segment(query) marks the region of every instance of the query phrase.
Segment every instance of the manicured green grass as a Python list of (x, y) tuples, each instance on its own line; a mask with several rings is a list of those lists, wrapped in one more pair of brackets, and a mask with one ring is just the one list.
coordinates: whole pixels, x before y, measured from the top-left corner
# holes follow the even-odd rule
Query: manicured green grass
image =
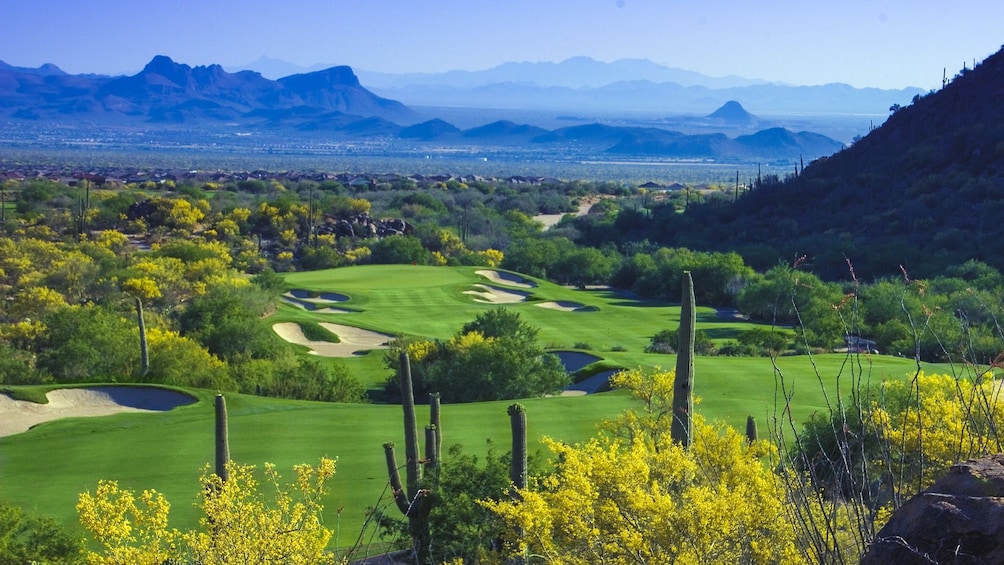
[(318, 323), (314, 322), (301, 322), (299, 325), (304, 335), (308, 340), (315, 341), (321, 341), (335, 343), (339, 343), (340, 341), (339, 337)]
[[(643, 352), (653, 334), (661, 330), (676, 328), (679, 322), (679, 306), (639, 299), (612, 290), (581, 290), (566, 288), (543, 280), (524, 277), (537, 285), (528, 289), (493, 284), (475, 272), (481, 268), (471, 267), (450, 268), (407, 265), (372, 265), (290, 274), (285, 277), (290, 290), (341, 293), (350, 298), (336, 306), (355, 310), (350, 313), (329, 313), (319, 310), (311, 311), (285, 303), (269, 322), (334, 322), (387, 333), (419, 336), (431, 339), (448, 339), (479, 314), (500, 305), (476, 302), (474, 296), (463, 293), (481, 284), (531, 293), (525, 302), (502, 305), (519, 313), (523, 321), (540, 328), (539, 339), (547, 348), (556, 350), (573, 349), (576, 343), (589, 343), (591, 352), (620, 367), (649, 366), (665, 362), (666, 357)], [(712, 307), (698, 307), (698, 326), (717, 341), (733, 339), (744, 329), (752, 326), (747, 322), (718, 317)], [(342, 360), (356, 376), (370, 387), (379, 386), (390, 374), (378, 361), (383, 357), (378, 353)], [(584, 306), (576, 311), (562, 311), (537, 306), (545, 302), (573, 302)]]
[[(117, 479), (122, 486), (140, 490), (152, 488), (164, 493), (172, 503), (172, 526), (183, 528), (194, 526), (198, 514), (192, 506), (199, 490), (198, 475), (213, 459), (214, 448), (212, 395), (210, 391), (193, 391), (201, 400), (196, 404), (157, 414), (122, 414), (104, 417), (68, 419), (46, 423), (22, 434), (0, 439), (0, 499), (56, 517), (61, 523), (76, 526), (76, 494), (86, 489), (93, 489), (99, 479)], [(281, 400), (228, 394), (231, 457), (238, 462), (259, 465), (271, 461), (290, 478), (292, 464), (317, 461), (320, 456), (338, 457), (338, 470), (325, 508), (328, 526), (341, 525), (340, 545), (351, 543), (361, 527), (367, 507), (390, 503), (384, 490), (387, 482), (382, 446), (387, 441), (403, 444), (402, 413), (399, 405), (347, 405)], [(596, 420), (619, 412), (630, 403), (624, 394), (526, 400), (530, 438), (537, 439), (544, 434), (567, 441), (581, 441), (593, 433)], [(508, 402), (443, 406), (444, 446), (463, 444), (467, 453), (478, 454), (486, 451), (486, 440), (493, 439), (502, 452), (509, 450)], [(428, 422), (428, 408), (419, 407), (419, 423)]]
[[(195, 523), (199, 472), (214, 459), (212, 391), (194, 391), (200, 402), (164, 413), (69, 419), (44, 424), (26, 433), (0, 439), (0, 499), (52, 515), (65, 524), (76, 524), (74, 508), (78, 492), (94, 488), (98, 479), (117, 479), (125, 487), (163, 491), (172, 503), (173, 527), (189, 528)], [(328, 525), (340, 524), (339, 546), (350, 544), (361, 529), (367, 508), (388, 502), (382, 443), (403, 443), (401, 407), (386, 405), (345, 405), (281, 400), (228, 394), (231, 454), (237, 462), (260, 465), (272, 461), (290, 477), (292, 465), (328, 456), (339, 458), (338, 471), (325, 507)], [(477, 284), (489, 284), (471, 268), (397, 266), (356, 267), (287, 275), (288, 288), (346, 294), (350, 300), (336, 304), (354, 312), (334, 314), (286, 305), (262, 323), (290, 321), (306, 324), (326, 321), (385, 332), (445, 339), (456, 333), (463, 324), (496, 305), (478, 303), (462, 292)], [(773, 415), (780, 415), (781, 383), (794, 390), (790, 409), (797, 423), (834, 402), (838, 380), (845, 395), (855, 383), (907, 378), (916, 369), (912, 361), (893, 357), (832, 355), (778, 357), (777, 370), (768, 358), (696, 357), (695, 393), (701, 400), (696, 409), (710, 420), (722, 420), (743, 430), (748, 414), (758, 418), (762, 437), (767, 435)], [(577, 343), (591, 344), (590, 353), (604, 358), (594, 368), (675, 367), (675, 356), (643, 353), (653, 333), (678, 326), (679, 306), (638, 300), (609, 290), (573, 290), (537, 280), (527, 302), (504, 306), (517, 310), (525, 321), (541, 328), (540, 340), (554, 349), (569, 349)], [(545, 434), (571, 443), (593, 435), (597, 421), (612, 417), (632, 404), (625, 392), (613, 392), (583, 396), (525, 400), (531, 441)], [(443, 405), (444, 446), (462, 443), (467, 453), (482, 454), (490, 437), (503, 453), (509, 449), (507, 402)], [(390, 376), (379, 350), (346, 359), (320, 359), (325, 363), (340, 363), (373, 388)], [(713, 308), (698, 308), (698, 327), (717, 340), (732, 339), (750, 323), (717, 316)], [(537, 307), (546, 300), (582, 303), (584, 310), (569, 312)], [(419, 425), (427, 421), (427, 409), (419, 409)], [(37, 398), (36, 388), (24, 391)]]

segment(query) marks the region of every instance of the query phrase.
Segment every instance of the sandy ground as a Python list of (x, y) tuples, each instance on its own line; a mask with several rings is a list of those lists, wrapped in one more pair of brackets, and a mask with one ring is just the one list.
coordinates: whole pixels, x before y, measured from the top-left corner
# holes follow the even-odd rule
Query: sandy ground
[(537, 286), (534, 282), (528, 280), (511, 273), (502, 272), (491, 270), (478, 270), (475, 273), (488, 279), (493, 283), (522, 288), (533, 288)]
[(350, 326), (328, 323), (319, 324), (339, 337), (340, 343), (308, 340), (304, 335), (299, 325), (295, 322), (275, 323), (272, 328), (281, 338), (287, 341), (310, 348), (312, 354), (327, 357), (352, 357), (358, 352), (376, 349), (387, 349), (387, 343), (395, 336), (362, 329)]
[(107, 386), (101, 387), (62, 389), (52, 391), (47, 394), (48, 404), (41, 404), (25, 401), (15, 400), (4, 394), (0, 394), (0, 437), (21, 433), (40, 423), (67, 417), (90, 417), (103, 416), (123, 412), (153, 412), (170, 410), (176, 407), (194, 403), (197, 399), (181, 393), (154, 387), (123, 387)]
[(573, 312), (578, 310), (585, 305), (576, 302), (566, 301), (551, 301), (549, 302), (544, 302), (536, 304), (536, 306), (543, 308), (568, 312)]
[(335, 314), (350, 313), (353, 311), (331, 306), (332, 304), (347, 301), (349, 297), (339, 293), (322, 293), (318, 296), (312, 298), (306, 291), (298, 290), (293, 290), (284, 294), (282, 298), (285, 302), (307, 310), (323, 313), (330, 313)]
[(463, 293), (475, 296), (474, 301), (483, 303), (502, 304), (516, 303), (526, 301), (527, 293), (516, 291), (503, 290), (485, 285), (475, 284), (472, 289)]
[[(557, 224), (567, 213), (563, 213), (561, 214), (540, 214), (532, 217), (534, 220), (542, 223), (545, 230)], [(577, 216), (582, 216), (586, 215), (594, 204), (599, 201), (600, 197), (596, 197), (582, 200), (577, 211), (573, 214)]]
[(282, 300), (287, 303), (303, 309), (319, 313), (342, 314), (353, 313), (353, 311), (342, 308), (328, 306), (324, 306), (320, 303), (283, 296)]

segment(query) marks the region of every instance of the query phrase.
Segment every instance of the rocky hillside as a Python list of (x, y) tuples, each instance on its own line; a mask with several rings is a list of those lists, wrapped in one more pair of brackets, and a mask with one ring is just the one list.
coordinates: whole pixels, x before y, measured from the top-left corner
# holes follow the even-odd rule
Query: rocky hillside
[(854, 263), (858, 276), (900, 273), (900, 266), (917, 275), (935, 275), (945, 266), (976, 258), (1004, 270), (1004, 224), (997, 216), (1004, 203), (1004, 106), (1000, 102), (1004, 86), (1004, 50), (960, 74), (939, 91), (916, 97), (908, 107), (894, 107), (888, 121), (848, 148), (810, 164), (797, 177), (752, 179), (753, 188), (733, 203), (708, 203), (691, 207), (687, 214), (660, 233), (659, 241), (696, 247), (739, 249), (760, 268), (805, 255), (823, 273), (848, 275), (845, 257)]

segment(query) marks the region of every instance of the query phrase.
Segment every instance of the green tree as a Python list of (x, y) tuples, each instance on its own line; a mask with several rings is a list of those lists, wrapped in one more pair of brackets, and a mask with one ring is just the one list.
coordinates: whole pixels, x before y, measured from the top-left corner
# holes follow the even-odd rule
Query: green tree
[(420, 240), (411, 236), (391, 236), (375, 240), (369, 244), (372, 253), (371, 258), (373, 263), (382, 264), (415, 264), (424, 265), (429, 263), (429, 251), (423, 247)]
[(244, 358), (275, 358), (281, 356), (286, 349), (267, 325), (261, 322), (262, 315), (274, 307), (275, 296), (256, 285), (221, 285), (212, 288), (205, 295), (194, 298), (179, 317), (179, 324), (182, 335), (193, 338), (203, 344), (211, 353), (228, 362)]
[(38, 345), (38, 366), (54, 376), (57, 382), (83, 382), (106, 381), (119, 382), (130, 379), (139, 365), (138, 332), (134, 320), (129, 320), (104, 307), (89, 305), (67, 307), (51, 314), (43, 320), (47, 330)]
[(773, 268), (761, 277), (756, 278), (743, 289), (737, 299), (737, 306), (753, 320), (770, 323), (795, 326), (799, 333), (800, 340), (804, 339), (810, 346), (835, 347), (843, 343), (844, 327), (838, 308), (844, 304), (844, 295), (838, 284), (822, 282), (816, 275), (781, 265)]
[[(569, 384), (569, 378), (557, 356), (545, 353), (537, 341), (539, 329), (522, 321), (516, 312), (501, 307), (484, 312), (468, 323), (449, 341), (429, 345), (424, 354), (416, 355), (412, 363), (413, 374), (418, 391), (440, 391), (444, 402), (466, 402), (526, 398), (557, 392)], [(409, 347), (409, 352), (417, 350)], [(410, 346), (405, 342), (402, 347)]]
[(83, 554), (83, 539), (74, 537), (50, 518), (33, 514), (13, 505), (0, 502), (0, 565), (22, 565), (32, 563), (42, 563), (56, 565), (72, 565), (84, 563)]

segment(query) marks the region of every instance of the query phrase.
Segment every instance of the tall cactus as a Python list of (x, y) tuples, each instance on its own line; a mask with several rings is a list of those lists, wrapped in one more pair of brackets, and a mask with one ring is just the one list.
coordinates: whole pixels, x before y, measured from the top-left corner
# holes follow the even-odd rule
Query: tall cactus
[(149, 371), (149, 362), (148, 345), (144, 317), (143, 308), (141, 299), (138, 296), (135, 300), (135, 307), (137, 315), (139, 335), (141, 359), (141, 377), (145, 377)]
[(422, 466), (423, 462), (434, 468), (438, 465), (439, 456), (438, 451), (440, 430), (439, 413), (439, 395), (430, 395), (430, 416), (432, 420), (425, 430), (426, 440), (425, 461), (419, 459), (418, 433), (415, 414), (415, 406), (410, 365), (410, 361), (406, 353), (402, 352), (399, 358), (399, 382), (404, 416), (406, 485), (402, 485), (393, 442), (384, 444), (385, 458), (389, 478), (395, 502), (399, 510), (408, 518), (415, 560), (422, 564), (429, 562), (430, 552), (430, 536), (428, 520), (432, 500), (427, 489), (422, 488)]
[(672, 440), (679, 442), (685, 449), (689, 447), (692, 439), (694, 358), (694, 349), (696, 318), (696, 308), (692, 277), (690, 271), (684, 271), (679, 332), (679, 337), (673, 397), (673, 417), (671, 429)]
[(752, 444), (758, 440), (758, 433), (757, 424), (753, 415), (749, 415), (747, 419), (746, 428), (746, 435), (748, 443)]
[(228, 419), (225, 399), (222, 394), (218, 394), (215, 398), (215, 438), (216, 442), (215, 457), (215, 473), (224, 483), (229, 479), (227, 465), (230, 459), (228, 433)]
[(435, 429), (434, 456), (428, 458), (435, 464), (431, 465), (438, 468), (441, 461), (442, 431), (441, 424), (441, 404), (440, 400), (441, 396), (439, 392), (434, 393), (429, 393), (430, 415), (430, 426)]
[[(526, 415), (525, 408), (516, 402), (508, 407), (512, 439), (512, 456), (510, 477), (515, 488), (519, 490), (527, 489), (527, 454), (526, 431)], [(518, 493), (514, 491), (514, 496), (518, 497)]]
[[(528, 473), (527, 467), (526, 418), (526, 412), (524, 407), (517, 402), (508, 407), (512, 439), (510, 476), (513, 487), (511, 493), (512, 498), (517, 501), (522, 500), (521, 491), (526, 489)], [(522, 555), (517, 556), (511, 563), (515, 565), (521, 565), (528, 561), (528, 555), (525, 550)], [(525, 535), (525, 530), (521, 528), (516, 532), (521, 541)]]

